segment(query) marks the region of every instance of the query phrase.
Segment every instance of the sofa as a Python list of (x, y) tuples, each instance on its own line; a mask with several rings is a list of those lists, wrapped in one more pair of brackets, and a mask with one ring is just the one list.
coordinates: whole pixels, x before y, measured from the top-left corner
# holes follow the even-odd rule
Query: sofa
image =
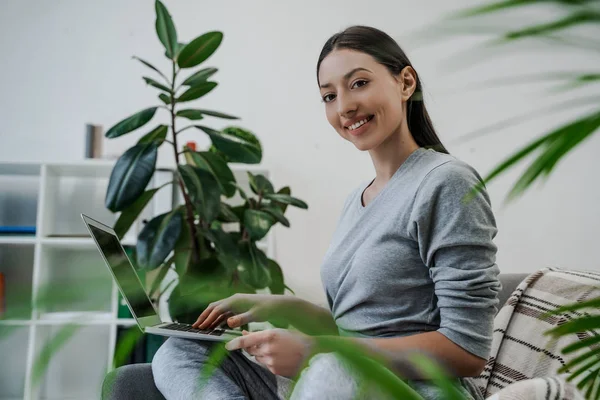
[[(480, 390), (486, 399), (519, 398), (527, 399), (548, 398), (549, 391), (557, 394), (562, 393), (562, 398), (571, 399), (580, 398), (573, 385), (567, 383), (564, 376), (554, 375), (558, 368), (566, 362), (564, 357), (556, 356), (562, 347), (557, 347), (571, 343), (579, 337), (562, 339), (553, 343), (554, 348), (546, 349), (547, 339), (542, 332), (560, 321), (537, 320), (547, 304), (560, 305), (572, 302), (574, 293), (583, 293), (588, 297), (593, 296), (600, 297), (600, 289), (596, 286), (600, 280), (600, 274), (566, 271), (555, 268), (545, 268), (530, 274), (501, 274), (499, 278), (503, 287), (499, 295), (499, 311), (495, 318), (492, 351), (484, 371), (476, 380)], [(102, 400), (142, 399), (153, 400), (164, 400), (154, 383), (151, 366), (147, 363), (122, 366), (112, 371), (106, 376), (102, 389)], [(528, 326), (532, 323), (547, 324), (542, 326)], [(523, 355), (531, 358), (523, 363)], [(545, 340), (544, 346), (538, 344)]]

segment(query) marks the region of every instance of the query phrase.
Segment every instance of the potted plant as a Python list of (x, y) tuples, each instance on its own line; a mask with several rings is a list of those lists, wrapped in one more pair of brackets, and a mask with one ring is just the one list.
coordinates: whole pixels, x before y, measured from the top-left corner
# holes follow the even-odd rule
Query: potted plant
[[(246, 193), (237, 182), (228, 163), (257, 164), (262, 160), (262, 144), (252, 132), (237, 126), (217, 130), (200, 123), (206, 116), (232, 120), (238, 118), (221, 112), (183, 106), (206, 95), (216, 88), (217, 83), (211, 79), (218, 69), (213, 67), (197, 68), (215, 52), (222, 42), (223, 34), (217, 31), (206, 32), (187, 43), (180, 42), (172, 19), (164, 5), (156, 0), (156, 31), (172, 67), (168, 75), (141, 58), (133, 57), (150, 69), (157, 77), (142, 77), (147, 84), (157, 89), (159, 103), (129, 116), (108, 129), (105, 136), (111, 139), (134, 132), (148, 124), (159, 111), (168, 114), (168, 122), (154, 126), (118, 159), (111, 173), (105, 200), (106, 207), (119, 215), (114, 228), (120, 238), (124, 236), (160, 187), (147, 189), (149, 182), (155, 170), (158, 150), (163, 145), (172, 147), (176, 165), (174, 183), (183, 196), (184, 204), (149, 220), (139, 234), (134, 254), (137, 267), (146, 271), (158, 270), (149, 293), (155, 293), (169, 270), (173, 268), (179, 278), (169, 297), (169, 311), (174, 321), (193, 322), (207, 303), (240, 292), (249, 293), (268, 288), (272, 293), (283, 294), (286, 288), (280, 266), (257, 247), (256, 242), (264, 238), (275, 223), (291, 226), (285, 215), (288, 205), (308, 209), (307, 203), (292, 196), (289, 186), (277, 191), (264, 175), (248, 173), (252, 193)], [(180, 146), (179, 134), (188, 129), (196, 129), (210, 137), (212, 147), (200, 152), (189, 146)], [(243, 199), (243, 205), (233, 206), (227, 201), (237, 194)]]

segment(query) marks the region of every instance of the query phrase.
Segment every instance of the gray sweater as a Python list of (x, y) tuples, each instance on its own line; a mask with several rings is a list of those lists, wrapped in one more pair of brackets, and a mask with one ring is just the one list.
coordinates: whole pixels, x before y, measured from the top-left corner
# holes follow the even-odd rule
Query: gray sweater
[(364, 182), (347, 198), (335, 232), (321, 268), (321, 276), (331, 311), (342, 335), (380, 337), (397, 337), (435, 330), (472, 354), (487, 359), (490, 351), (494, 319), (498, 303), (497, 295), (501, 287), (498, 277), (499, 269), (495, 262), (497, 248), (493, 242), (497, 230), (488, 195), (484, 190), (468, 203), (462, 199), (482, 179), (473, 168), (452, 156), (420, 147), (403, 163), (383, 189), (365, 208), (361, 203), (362, 193), (370, 182)]

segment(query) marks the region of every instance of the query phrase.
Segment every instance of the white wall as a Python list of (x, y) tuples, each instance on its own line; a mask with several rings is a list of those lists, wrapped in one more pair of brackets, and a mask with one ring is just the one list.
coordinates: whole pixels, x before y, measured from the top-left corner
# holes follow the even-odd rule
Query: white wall
[[(405, 34), (436, 20), (445, 12), (474, 3), (456, 0), (415, 1), (411, 0), (341, 0), (289, 2), (165, 0), (181, 37), (185, 42), (209, 30), (222, 30), (226, 36), (220, 50), (205, 64), (218, 67), (219, 88), (197, 104), (243, 117), (239, 124), (259, 134), (265, 149), (264, 164), (274, 170), (276, 186), (291, 185), (294, 194), (310, 203), (309, 211), (290, 209), (291, 229), (277, 228), (277, 253), (290, 286), (300, 295), (323, 302), (319, 266), (346, 195), (358, 183), (373, 176), (369, 157), (341, 140), (326, 121), (315, 79), (315, 65), (322, 45), (331, 34), (353, 23), (367, 24), (381, 28), (399, 40), (424, 81), (429, 109), (440, 135), (451, 152), (485, 174), (504, 157), (545, 130), (581, 111), (566, 110), (466, 143), (456, 142), (459, 136), (500, 120), (555, 102), (538, 86), (503, 86), (492, 91), (471, 91), (475, 83), (487, 78), (564, 68), (573, 69), (596, 64), (599, 59), (549, 46), (538, 52), (533, 45), (524, 53), (500, 51), (486, 62), (472, 65), (467, 59), (454, 73), (447, 58), (474, 45), (474, 40), (456, 39), (423, 46)], [(168, 66), (154, 30), (154, 7), (152, 1), (3, 0), (0, 10), (0, 88), (0, 161), (33, 161), (80, 160), (84, 151), (84, 126), (88, 121), (109, 126), (132, 113), (156, 102), (155, 92), (140, 79), (150, 71), (130, 58), (135, 54), (166, 70)], [(547, 265), (599, 270), (596, 252), (600, 194), (597, 178), (600, 135), (596, 135), (562, 162), (545, 186), (502, 208), (502, 202), (519, 170), (506, 176), (489, 186), (498, 221), (498, 263), (503, 272), (527, 272)], [(135, 134), (106, 143), (107, 153), (120, 154), (141, 135)], [(172, 154), (165, 147), (158, 162), (172, 163)], [(185, 139), (200, 139), (203, 134), (189, 131)], [(223, 127), (223, 121), (214, 120), (213, 127)]]

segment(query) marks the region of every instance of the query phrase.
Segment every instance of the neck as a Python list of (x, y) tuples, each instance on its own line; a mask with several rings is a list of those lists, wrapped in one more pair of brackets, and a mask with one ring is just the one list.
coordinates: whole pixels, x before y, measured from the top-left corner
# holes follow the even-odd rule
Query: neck
[(406, 125), (402, 124), (399, 130), (393, 134), (384, 142), (376, 148), (369, 151), (376, 173), (376, 178), (372, 185), (379, 186), (385, 185), (404, 162), (413, 152), (419, 148), (419, 145), (415, 142)]

